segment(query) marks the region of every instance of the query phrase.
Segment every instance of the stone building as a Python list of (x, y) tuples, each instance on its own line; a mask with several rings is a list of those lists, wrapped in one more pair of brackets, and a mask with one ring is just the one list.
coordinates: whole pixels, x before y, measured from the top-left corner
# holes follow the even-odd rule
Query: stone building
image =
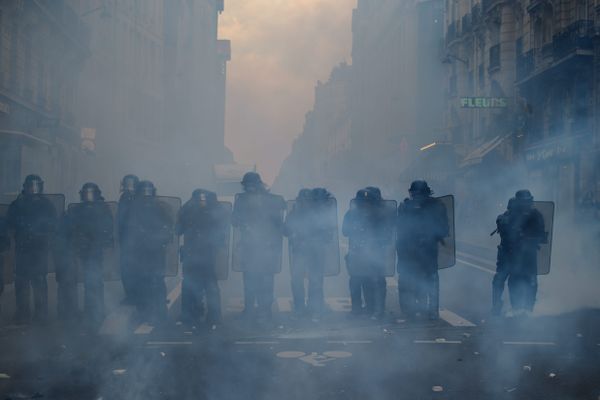
[(53, 0), (13, 0), (0, 2), (0, 193), (14, 193), (19, 192), (24, 175), (36, 173), (43, 175), (48, 191), (62, 191), (75, 184), (76, 178), (70, 167), (80, 159), (80, 126), (78, 122), (76, 109), (77, 79), (89, 54), (89, 32), (78, 13), (79, 1)]

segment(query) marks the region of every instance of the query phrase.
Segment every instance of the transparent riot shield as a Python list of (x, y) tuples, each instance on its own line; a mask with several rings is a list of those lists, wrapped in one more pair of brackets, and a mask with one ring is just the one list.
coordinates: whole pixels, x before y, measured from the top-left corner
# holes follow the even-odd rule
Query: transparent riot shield
[(436, 199), (444, 205), (448, 222), (449, 232), (447, 237), (442, 240), (438, 245), (438, 268), (443, 269), (451, 267), (456, 264), (456, 252), (455, 229), (454, 195), (447, 195)]
[(541, 213), (543, 217), (546, 236), (546, 240), (540, 244), (537, 261), (537, 265), (538, 275), (546, 275), (550, 273), (551, 265), (552, 242), (553, 236), (554, 215), (555, 205), (553, 202), (547, 201), (534, 201), (534, 208)]
[[(337, 209), (337, 203), (336, 199), (332, 197), (323, 204), (321, 209), (315, 210), (314, 218), (314, 222), (326, 227), (330, 230), (331, 240), (321, 246), (322, 252), (319, 254), (324, 264), (324, 276), (329, 277), (340, 275), (340, 256), (339, 233)], [(288, 253), (290, 268), (296, 268), (298, 266), (294, 259), (295, 253), (292, 243), (288, 240)], [(296, 204), (296, 200), (289, 200), (287, 203), (287, 211), (288, 215), (292, 212)]]
[[(387, 221), (389, 218), (390, 228), (390, 232), (389, 241), (387, 241), (383, 250), (385, 257), (384, 273), (386, 277), (392, 277), (395, 275), (396, 267), (396, 231), (395, 227), (397, 214), (397, 210), (398, 206), (396, 200), (383, 200), (384, 206), (384, 211)], [(355, 198), (350, 201), (350, 209), (352, 210), (357, 207)]]
[[(238, 218), (238, 226), (234, 226), (233, 231), (232, 260), (232, 270), (238, 272), (244, 272), (246, 268), (254, 268), (266, 273), (280, 273), (282, 268), (283, 248), (283, 234), (282, 230), (285, 210), (285, 201), (281, 196), (269, 194), (257, 195), (237, 194), (235, 198), (234, 212), (234, 218)], [(239, 212), (239, 216), (235, 216)]]
[[(10, 248), (6, 251), (0, 254), (0, 260), (2, 269), (0, 271), (3, 275), (4, 281), (3, 279), (4, 284), (8, 284), (12, 283), (14, 279), (15, 247), (14, 236), (12, 232), (9, 232), (10, 244)], [(0, 204), (0, 218), (6, 218), (7, 213), (9, 206), (8, 204)]]
[[(117, 222), (118, 202), (104, 202), (103, 204), (108, 208), (111, 214), (113, 223), (113, 240), (112, 245), (104, 249), (103, 254), (103, 275), (105, 281), (118, 281), (121, 279), (119, 259), (118, 230)], [(74, 254), (72, 260), (77, 267), (78, 281), (83, 283), (83, 273), (80, 261)], [(80, 206), (83, 203), (71, 203), (68, 207), (68, 212), (70, 212), (76, 207)], [(70, 248), (73, 244), (68, 244)]]
[(179, 237), (176, 233), (175, 229), (176, 219), (182, 204), (181, 199), (176, 197), (156, 196), (157, 199), (161, 204), (168, 216), (170, 225), (169, 229), (173, 232), (173, 237), (171, 241), (167, 246), (166, 251), (165, 268), (165, 276), (177, 276), (179, 269), (179, 263), (180, 259), (179, 254), (180, 248), (179, 241)]
[(225, 240), (218, 249), (216, 259), (216, 272), (218, 280), (227, 280), (228, 278), (230, 257), (231, 231), (230, 219), (233, 207), (230, 202), (220, 201), (219, 206), (222, 214), (220, 220), (225, 225), (221, 228), (225, 231)]

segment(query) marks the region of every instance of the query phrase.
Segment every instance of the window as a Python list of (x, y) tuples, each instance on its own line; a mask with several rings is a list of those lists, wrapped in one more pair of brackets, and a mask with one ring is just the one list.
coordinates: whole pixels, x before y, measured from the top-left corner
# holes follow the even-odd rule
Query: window
[(496, 69), (500, 67), (500, 44), (497, 44), (489, 48), (489, 69), (491, 70)]

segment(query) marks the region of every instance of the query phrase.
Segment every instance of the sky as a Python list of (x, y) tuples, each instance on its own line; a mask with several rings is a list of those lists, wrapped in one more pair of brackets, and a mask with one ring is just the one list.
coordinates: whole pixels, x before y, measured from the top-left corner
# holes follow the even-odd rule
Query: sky
[(236, 162), (244, 164), (255, 164), (266, 182), (273, 183), (283, 160), (289, 155), (294, 138), (301, 133), (306, 112), (312, 108), (316, 83), (327, 79), (333, 67), (343, 61), (350, 62), (351, 46), (351, 16), (357, 0), (226, 0), (225, 10), (220, 19), (220, 38), (232, 40), (232, 60), (228, 66), (228, 78), (226, 117), (226, 145), (233, 152)]

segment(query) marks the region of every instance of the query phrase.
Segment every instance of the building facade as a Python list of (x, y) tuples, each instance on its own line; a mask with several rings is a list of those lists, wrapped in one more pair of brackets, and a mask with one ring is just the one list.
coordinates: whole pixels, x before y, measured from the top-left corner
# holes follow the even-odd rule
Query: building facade
[(79, 6), (79, 1), (16, 0), (0, 2), (0, 193), (19, 193), (24, 176), (31, 173), (41, 174), (46, 181), (48, 191), (61, 191), (75, 183), (76, 179), (70, 168), (72, 164), (79, 162), (80, 126), (77, 119), (76, 102), (78, 87), (77, 77), (89, 55), (89, 32), (76, 10)]

